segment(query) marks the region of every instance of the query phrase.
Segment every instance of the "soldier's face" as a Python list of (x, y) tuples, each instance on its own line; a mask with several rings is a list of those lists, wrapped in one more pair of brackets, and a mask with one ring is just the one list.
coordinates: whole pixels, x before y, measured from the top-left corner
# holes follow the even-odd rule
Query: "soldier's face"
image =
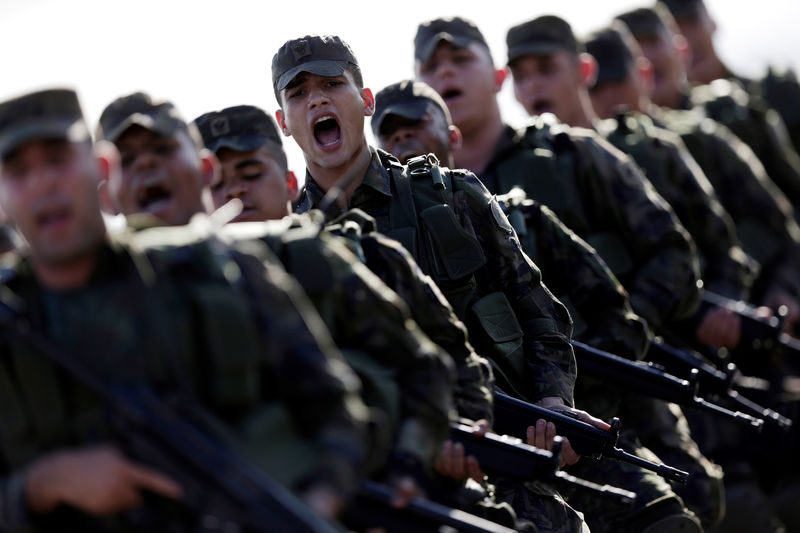
[(363, 148), (366, 143), (364, 132), (365, 117), (374, 114), (374, 99), (370, 90), (358, 87), (350, 71), (345, 71), (342, 75), (334, 77), (324, 77), (308, 73), (300, 73), (281, 93), (281, 109), (275, 114), (285, 135), (293, 137), (302, 150), (308, 166), (329, 169), (346, 168)]
[(25, 143), (5, 156), (0, 167), (0, 197), (4, 210), (30, 245), (35, 259), (48, 264), (63, 264), (82, 256), (95, 249), (106, 231), (101, 217), (98, 192), (99, 176), (98, 164), (89, 143), (73, 143), (63, 139), (41, 139)]
[(450, 129), (442, 113), (432, 108), (421, 120), (415, 120), (392, 114), (385, 117), (382, 123), (378, 139), (380, 148), (394, 155), (404, 164), (411, 158), (433, 152), (442, 164), (450, 165), (451, 147)]
[(686, 76), (685, 68), (681, 54), (674, 41), (674, 35), (661, 32), (657, 35), (637, 38), (643, 54), (652, 64), (653, 72), (653, 86), (652, 99), (655, 104), (663, 106), (673, 107), (679, 98), (685, 84)]
[(115, 143), (120, 152), (122, 171), (117, 178), (112, 177), (109, 191), (124, 215), (145, 213), (153, 215), (169, 226), (187, 224), (192, 215), (203, 211), (202, 192), (205, 182), (201, 160), (197, 149), (187, 134), (178, 131), (174, 136), (161, 136), (136, 124), (121, 135)]
[(510, 67), (513, 78), (515, 97), (531, 116), (549, 112), (555, 114), (560, 120), (568, 124), (572, 122), (572, 118), (580, 108), (579, 89), (582, 84), (579, 62), (576, 55), (563, 51), (545, 55), (527, 55), (514, 60)]
[(676, 19), (680, 32), (687, 40), (691, 50), (691, 60), (688, 70), (688, 75), (691, 80), (696, 80), (702, 83), (710, 83), (716, 76), (715, 68), (716, 64), (713, 42), (713, 35), (716, 28), (714, 23), (705, 9), (701, 8), (698, 16), (687, 19)]
[(210, 187), (215, 208), (218, 208), (235, 198), (243, 202), (243, 210), (233, 221), (258, 221), (279, 219), (289, 214), (288, 204), (297, 188), (295, 177), (280, 165), (265, 145), (257, 150), (242, 152), (224, 148), (218, 151), (222, 171)]
[(590, 91), (590, 96), (594, 110), (599, 117), (604, 119), (612, 117), (615, 111), (622, 106), (632, 111), (640, 111), (639, 100), (641, 96), (639, 90), (640, 86), (636, 82), (632, 71), (626, 78), (620, 81), (608, 82), (603, 83), (597, 86)]
[(454, 124), (463, 130), (484, 122), (485, 115), (491, 107), (491, 103), (502, 86), (506, 71), (495, 69), (488, 50), (479, 43), (472, 42), (465, 48), (456, 47), (445, 41), (441, 41), (428, 61), (416, 65), (417, 78), (429, 85), (441, 95), (448, 107)]

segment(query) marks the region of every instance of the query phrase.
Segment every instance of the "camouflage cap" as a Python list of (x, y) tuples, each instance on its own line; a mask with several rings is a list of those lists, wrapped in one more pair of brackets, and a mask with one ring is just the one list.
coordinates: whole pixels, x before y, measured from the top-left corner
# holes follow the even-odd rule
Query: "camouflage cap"
[(341, 75), (349, 65), (358, 69), (358, 62), (350, 46), (338, 36), (328, 35), (308, 35), (303, 37), (287, 41), (274, 56), (272, 62), (272, 74), (273, 86), (276, 96), (302, 71), (321, 76), (332, 77)]
[(637, 39), (653, 37), (669, 32), (667, 22), (670, 16), (669, 11), (658, 5), (654, 8), (640, 8), (629, 11), (619, 15), (615, 18), (621, 21), (626, 25), (633, 36)]
[(241, 152), (247, 152), (258, 149), (268, 142), (273, 142), (282, 147), (282, 141), (277, 125), (272, 117), (268, 115), (260, 108), (248, 105), (240, 105), (206, 113), (196, 118), (193, 122), (197, 127), (202, 137), (204, 146), (215, 153), (222, 148), (228, 148)]
[(371, 126), (375, 136), (379, 135), (381, 125), (386, 117), (392, 113), (412, 120), (421, 120), (433, 105), (440, 109), (449, 126), (452, 122), (447, 106), (438, 93), (428, 85), (423, 82), (409, 80), (405, 80), (386, 87), (376, 94), (376, 106), (374, 115), (371, 121)]
[(96, 138), (112, 142), (116, 142), (122, 134), (135, 124), (164, 136), (172, 136), (178, 131), (184, 131), (194, 138), (187, 124), (170, 101), (153, 101), (147, 93), (137, 92), (132, 94), (118, 98), (108, 105), (102, 112), (96, 132)]
[(597, 31), (589, 35), (584, 41), (585, 50), (594, 57), (598, 66), (596, 85), (604, 83), (620, 81), (627, 78), (635, 63), (634, 55), (631, 46), (636, 44), (630, 42), (633, 38), (622, 22), (616, 20), (611, 26)]
[(508, 52), (508, 63), (526, 55), (549, 55), (562, 50), (577, 53), (583, 52), (575, 37), (571, 27), (566, 21), (559, 17), (551, 15), (546, 15), (513, 27), (507, 32), (506, 41)]
[(458, 17), (442, 18), (422, 23), (418, 27), (414, 42), (415, 58), (423, 63), (430, 59), (441, 41), (445, 41), (458, 48), (466, 48), (471, 42), (477, 42), (488, 49), (488, 45), (483, 35), (475, 24), (468, 20)]
[(45, 138), (63, 138), (73, 142), (81, 142), (90, 138), (76, 93), (69, 89), (51, 89), (28, 94), (0, 103), (0, 156), (4, 156), (27, 141)]
[(675, 19), (680, 20), (693, 20), (697, 18), (705, 7), (703, 0), (660, 0), (660, 3), (667, 8)]

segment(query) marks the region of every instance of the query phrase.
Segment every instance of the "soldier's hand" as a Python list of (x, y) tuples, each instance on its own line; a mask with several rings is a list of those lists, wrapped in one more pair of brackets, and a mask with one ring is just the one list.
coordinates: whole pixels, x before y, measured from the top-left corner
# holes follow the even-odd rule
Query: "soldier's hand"
[(388, 483), (394, 490), (392, 497), (391, 505), (396, 508), (401, 508), (405, 507), (416, 497), (421, 495), (422, 491), (414, 478), (409, 475), (403, 475), (388, 479)]
[[(440, 475), (461, 481), (471, 478), (480, 483), (485, 477), (477, 459), (471, 455), (465, 457), (463, 445), (449, 440), (446, 440), (443, 444), (439, 455), (434, 465), (435, 468)], [(489, 429), (489, 425), (487, 421), (482, 419), (474, 423), (473, 428), (473, 434), (480, 436), (484, 436)]]
[[(557, 433), (557, 428), (552, 422), (548, 422), (543, 419), (538, 419), (536, 425), (527, 427), (526, 441), (530, 445), (547, 450), (552, 451), (555, 437)], [(575, 409), (565, 405), (561, 398), (553, 397), (547, 397), (540, 400), (537, 404), (554, 411), (569, 414), (582, 421), (591, 424), (605, 431), (610, 431), (610, 425), (584, 411)], [(561, 466), (574, 464), (581, 458), (572, 448), (568, 439), (564, 437), (562, 447)]]
[(309, 507), (316, 513), (326, 519), (332, 519), (338, 515), (343, 507), (345, 502), (339, 494), (332, 488), (321, 484), (315, 484), (310, 487), (303, 493), (302, 498)]
[(132, 509), (141, 504), (141, 490), (147, 490), (165, 497), (176, 499), (182, 495), (181, 487), (170, 478), (149, 468), (134, 463), (125, 458), (116, 448), (109, 445), (58, 452), (43, 458), (31, 466), (26, 477), (26, 495), (29, 507), (34, 513), (46, 513), (63, 504), (71, 506), (93, 515), (108, 515)]
[(725, 347), (726, 348), (733, 348), (739, 343), (741, 334), (741, 320), (731, 311), (721, 307), (717, 307), (708, 311), (704, 316), (696, 332), (697, 339), (705, 345), (715, 348)]

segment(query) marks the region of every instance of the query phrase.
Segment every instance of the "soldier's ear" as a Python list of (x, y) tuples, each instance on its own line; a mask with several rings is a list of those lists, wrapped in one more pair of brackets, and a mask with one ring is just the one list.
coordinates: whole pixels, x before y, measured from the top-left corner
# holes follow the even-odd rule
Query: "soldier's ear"
[(291, 136), (291, 132), (288, 129), (286, 125), (285, 116), (282, 109), (277, 109), (275, 113), (276, 120), (284, 135), (287, 137)]
[(112, 192), (112, 182), (118, 183), (122, 180), (119, 153), (115, 146), (110, 142), (101, 140), (94, 144), (94, 150), (98, 174), (98, 182), (97, 186), (101, 209), (109, 214), (116, 215), (120, 212), (118, 205)]
[(221, 171), (221, 166), (219, 161), (213, 152), (204, 148), (199, 151), (199, 155), (201, 164), (201, 170), (204, 188), (208, 187), (217, 180), (219, 179)]
[(458, 127), (454, 125), (450, 125), (448, 128), (448, 134), (449, 142), (451, 150), (455, 150), (461, 147), (463, 139), (462, 133)]
[(508, 76), (509, 72), (507, 68), (503, 67), (504, 68), (496, 69), (494, 71), (494, 78), (493, 80), (495, 88), (495, 92), (499, 93), (504, 83)]
[(640, 55), (636, 60), (636, 69), (639, 79), (639, 81), (648, 97), (651, 95), (654, 89), (654, 76), (652, 63), (646, 58)]
[(364, 112), (365, 116), (373, 116), (375, 109), (375, 99), (372, 92), (370, 88), (364, 88), (359, 91), (364, 104)]
[(288, 171), (287, 176), (287, 183), (289, 191), (289, 201), (293, 202), (298, 199), (299, 193), (299, 186), (297, 178), (293, 171)]
[(679, 34), (675, 34), (673, 37), (673, 45), (684, 67), (688, 69), (690, 65), (690, 47), (687, 39), (683, 35)]
[(579, 54), (579, 65), (581, 81), (586, 88), (592, 87), (597, 79), (598, 65), (594, 57), (586, 52)]

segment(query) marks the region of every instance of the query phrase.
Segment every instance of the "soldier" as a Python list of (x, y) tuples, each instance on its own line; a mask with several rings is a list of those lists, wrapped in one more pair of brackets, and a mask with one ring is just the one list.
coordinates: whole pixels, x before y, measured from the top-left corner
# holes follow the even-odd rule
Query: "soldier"
[[(397, 505), (405, 505), (418, 491), (418, 478), (433, 464), (434, 454), (446, 435), (450, 413), (452, 360), (436, 349), (408, 319), (408, 310), (339, 243), (317, 236), (318, 230), (299, 221), (295, 232), (282, 225), (264, 230), (266, 242), (309, 295), (337, 345), (365, 384), (365, 398), (370, 407), (380, 408), (389, 427), (374, 434), (370, 475), (387, 463), (388, 443), (395, 443), (385, 474), (397, 490)], [(194, 146), (195, 157), (171, 157), (159, 154), (159, 143), (180, 146), (187, 131), (194, 131), (195, 124), (187, 126), (170, 102), (157, 102), (141, 92), (114, 100), (102, 113), (97, 137), (117, 144), (127, 162), (119, 176), (108, 185), (124, 215), (135, 215), (149, 209), (167, 222), (178, 219), (172, 214), (194, 215), (202, 206), (201, 189), (185, 187), (186, 194), (172, 194), (164, 205), (140, 203), (138, 211), (122, 191), (135, 191), (137, 183), (169, 190), (179, 189), (163, 183), (202, 183), (197, 167), (190, 163), (210, 151)], [(292, 181), (276, 129), (261, 110), (243, 105), (227, 115), (212, 113), (199, 118), (198, 125), (211, 139), (211, 132), (247, 127), (210, 145), (224, 157), (224, 168), (209, 180), (213, 198), (222, 199), (223, 172), (228, 175), (225, 187), (243, 201), (242, 210), (234, 221), (257, 221), (286, 214)], [(393, 372), (394, 380), (388, 380), (374, 370), (376, 364)], [(262, 188), (251, 194), (243, 194), (242, 183)], [(252, 149), (232, 154), (243, 147)]]
[[(129, 245), (107, 240), (97, 192), (102, 176), (115, 172), (115, 154), (111, 146), (101, 144), (102, 156), (96, 159), (75, 93), (68, 90), (47, 90), (0, 103), (0, 202), (30, 247), (3, 282), (3, 302), (11, 302), (37, 332), (72, 353), (100, 379), (114, 386), (149, 386), (159, 392), (182, 391), (224, 420), (249, 447), (264, 410), (289, 406), (289, 417), (305, 438), (291, 440), (297, 448), (310, 445), (320, 461), (303, 470), (297, 462), (287, 469), (303, 480), (296, 487), (317, 512), (332, 517), (353, 489), (365, 452), (360, 423), (364, 409), (357, 397), (357, 381), (342, 361), (318, 319), (280, 268), (234, 251), (222, 255), (202, 243), (177, 249), (149, 249), (141, 242)], [(117, 435), (118, 445), (108, 444), (114, 436), (96, 396), (57, 367), (35, 347), (8, 333), (3, 340), (0, 452), (0, 528), (10, 531), (50, 531), (66, 527), (84, 531), (143, 530), (148, 524), (133, 527), (120, 513), (140, 506), (145, 491), (171, 499), (181, 498), (182, 488), (173, 480), (123, 455), (118, 446), (125, 444), (125, 435)], [(247, 296), (227, 280), (222, 267), (238, 269), (250, 286)], [(156, 505), (159, 526), (170, 527), (170, 516)], [(231, 346), (236, 347), (237, 361), (224, 358)], [(229, 313), (216, 316), (223, 306)], [(279, 441), (278, 430), (270, 436)]]
[[(552, 281), (550, 286), (560, 300), (574, 302), (571, 315), (579, 326), (576, 332), (578, 338), (598, 347), (636, 359), (640, 358), (647, 342), (647, 329), (643, 321), (632, 312), (625, 292), (599, 257), (577, 236), (561, 224), (549, 209), (535, 202), (528, 201), (517, 207), (516, 215), (523, 215), (526, 221), (517, 225), (526, 254), (536, 259), (546, 277)], [(371, 125), (382, 147), (402, 158), (411, 158), (420, 153), (432, 152), (439, 158), (452, 164), (453, 149), (460, 142), (460, 131), (451, 123), (449, 111), (439, 95), (423, 82), (404, 81), (385, 88), (376, 95), (376, 112)], [(606, 508), (576, 494), (570, 495), (570, 502), (585, 513), (593, 529), (614, 531), (642, 529), (659, 518), (657, 508), (668, 514), (671, 505), (680, 508), (679, 500), (663, 480), (646, 471), (613, 463), (579, 463), (580, 476), (604, 483), (612, 482), (637, 492), (638, 504), (633, 511), (624, 513)], [(575, 398), (607, 418), (617, 415), (620, 395), (579, 378)], [(625, 447), (633, 449), (642, 456), (653, 459), (654, 455), (630, 435), (625, 435)], [(499, 479), (500, 495), (509, 490), (508, 484)]]
[(717, 123), (699, 116), (697, 112), (658, 109), (652, 104), (658, 104), (655, 94), (661, 94), (661, 104), (672, 108), (674, 101), (680, 101), (685, 85), (685, 74), (681, 57), (680, 38), (672, 32), (669, 16), (662, 8), (638, 9), (617, 16), (627, 26), (640, 45), (642, 53), (652, 66), (657, 89), (651, 103), (642, 90), (638, 97), (626, 101), (635, 110), (650, 114), (659, 122), (678, 133), (716, 191), (721, 202), (732, 218), (744, 250), (761, 265), (761, 273), (752, 290), (752, 300), (776, 311), (782, 305), (787, 306), (789, 313), (784, 325), (789, 333), (800, 316), (796, 271), (797, 267), (797, 244), (800, 231), (793, 219), (796, 215), (789, 200), (773, 183), (756, 155), (736, 137)]
[[(497, 204), (473, 174), (442, 169), (421, 157), (406, 168), (389, 155), (368, 147), (363, 129), (364, 117), (373, 115), (375, 103), (371, 90), (364, 88), (359, 67), (351, 49), (336, 36), (309, 36), (286, 42), (273, 58), (273, 87), (280, 106), (276, 118), (285, 135), (293, 136), (304, 152), (307, 168), (306, 184), (296, 208), (301, 212), (322, 204), (332, 215), (342, 208), (322, 199), (339, 191), (348, 208), (359, 207), (375, 218), (378, 231), (398, 240), (410, 250), (424, 272), (432, 276), (456, 311), (457, 316), (466, 322), (471, 340), (479, 353), (494, 358), (502, 352), (504, 372), (513, 373), (525, 398), (552, 409), (571, 411), (574, 378), (574, 356), (567, 340), (571, 327), (565, 308), (543, 287), (537, 267), (522, 253), (513, 230)], [(551, 449), (556, 428), (541, 421), (528, 429), (528, 441), (535, 446)], [(579, 417), (604, 429), (609, 426), (581, 411)], [(566, 506), (558, 511), (563, 516), (577, 518)], [(570, 449), (566, 457), (571, 463), (578, 459)], [(551, 495), (545, 498), (560, 505)]]

